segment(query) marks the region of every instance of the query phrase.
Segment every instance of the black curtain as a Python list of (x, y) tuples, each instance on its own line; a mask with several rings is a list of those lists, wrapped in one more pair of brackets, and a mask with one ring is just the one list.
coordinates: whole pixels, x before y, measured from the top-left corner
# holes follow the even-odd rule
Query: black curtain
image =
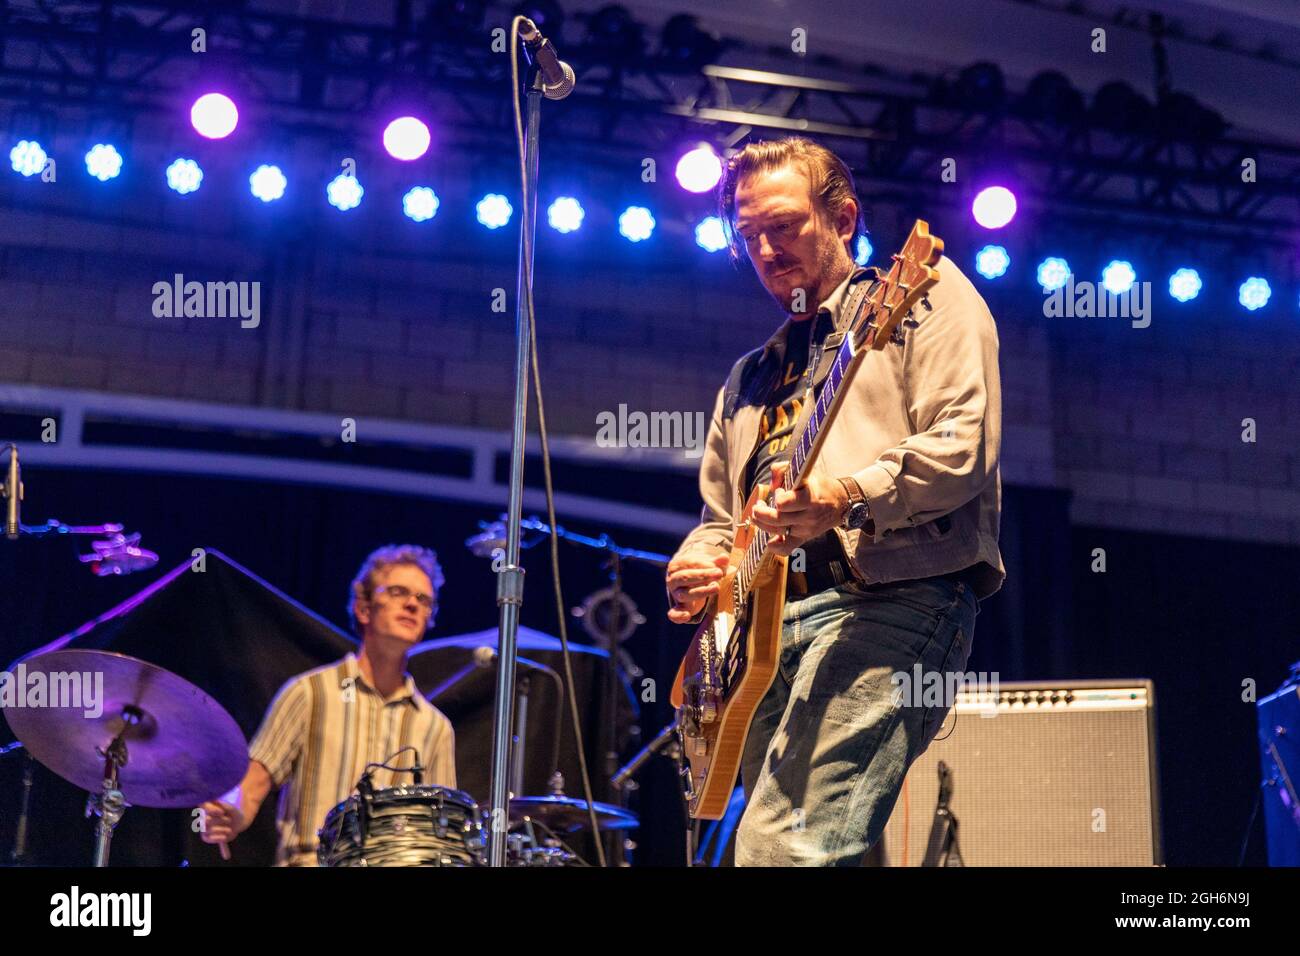
[[(1155, 679), (1158, 699), (1166, 854), (1170, 864), (1234, 864), (1259, 777), (1251, 703), (1242, 700), (1241, 681), (1253, 678), (1261, 696), (1277, 685), (1295, 656), (1300, 549), (1070, 527), (1065, 492), (1005, 487), (1002, 545), (1010, 577), (1002, 591), (982, 604), (969, 668), (999, 672), (1002, 679), (1138, 676)], [(94, 578), (77, 560), (69, 539), (0, 543), (0, 660), (9, 662), (115, 606), (185, 560), (196, 546), (217, 549), (342, 629), (349, 582), (364, 555), (379, 545), (410, 540), (438, 548), (447, 577), (433, 638), (496, 627), (495, 578), (488, 561), (472, 557), (462, 542), (503, 508), (306, 485), (143, 473), (28, 468), (25, 521), (56, 517), (71, 524), (121, 520), (163, 557), (158, 569), (122, 578)], [(661, 571), (629, 562), (624, 569), (624, 586), (648, 620), (625, 645), (650, 682), (635, 687), (643, 740), (672, 719), (666, 693), (691, 630), (666, 622)], [(677, 865), (682, 859), (683, 812), (673, 768), (666, 760), (652, 760), (640, 774), (632, 806), (642, 817), (635, 860), (643, 864)], [(35, 801), (52, 818), (32, 839), (40, 862), (81, 862), (89, 858), (91, 831), (76, 790), (39, 770)], [(208, 851), (191, 847), (187, 819), (165, 824), (132, 810), (119, 829), (114, 861), (132, 862), (133, 843), (176, 863)], [(219, 657), (232, 657), (245, 639), (191, 619), (149, 635), (157, 650), (136, 655), (157, 661), (178, 645)], [(522, 624), (540, 632), (557, 633), (547, 547), (524, 551), (527, 578)], [(565, 612), (608, 583), (608, 572), (594, 551), (561, 545)], [(669, 553), (678, 536), (600, 525), (562, 514), (565, 526), (586, 534), (610, 533), (621, 545)], [(254, 689), (220, 688), (216, 695), (250, 733), (276, 683), (270, 676)], [(22, 762), (11, 756), (0, 760), (0, 854), (11, 846)], [(478, 730), (457, 724), (460, 754), (485, 753), (480, 710)], [(553, 720), (542, 681), (530, 740)], [(675, 489), (656, 504), (690, 513), (697, 507), (690, 494)], [(600, 742), (588, 742), (598, 795), (602, 792)], [(1094, 547), (1107, 549), (1107, 573), (1089, 571)], [(1250, 846), (1249, 862), (1265, 861), (1258, 833)], [(593, 642), (570, 617), (571, 639)], [(567, 793), (580, 793), (579, 781), (566, 771)], [(315, 666), (306, 654), (283, 667)], [(592, 681), (589, 700), (608, 695)]]

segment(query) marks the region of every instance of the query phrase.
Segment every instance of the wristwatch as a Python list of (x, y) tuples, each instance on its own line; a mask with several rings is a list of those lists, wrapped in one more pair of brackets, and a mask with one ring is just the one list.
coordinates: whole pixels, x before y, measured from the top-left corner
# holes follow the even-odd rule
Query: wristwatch
[(848, 496), (849, 504), (841, 521), (839, 526), (845, 530), (860, 530), (871, 521), (871, 513), (869, 505), (860, 487), (855, 479), (850, 476), (837, 479), (844, 488)]

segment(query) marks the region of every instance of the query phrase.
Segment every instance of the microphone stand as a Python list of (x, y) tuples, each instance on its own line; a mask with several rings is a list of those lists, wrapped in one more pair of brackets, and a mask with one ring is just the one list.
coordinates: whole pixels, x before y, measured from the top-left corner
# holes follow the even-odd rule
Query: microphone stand
[(494, 867), (505, 867), (508, 836), (508, 782), (512, 723), (511, 710), (516, 671), (517, 639), (525, 570), (520, 565), (520, 529), (527, 416), (529, 339), (529, 298), (531, 293), (538, 178), (540, 109), (544, 79), (536, 63), (531, 61), (528, 73), (524, 168), (526, 181), (522, 216), (516, 301), (516, 337), (515, 386), (505, 562), (497, 579), (497, 601), (499, 608), (498, 667), (495, 693), (490, 797), (493, 821), (488, 836), (488, 864)]
[(922, 865), (924, 867), (951, 867), (964, 866), (958, 843), (958, 821), (949, 806), (952, 792), (951, 770), (941, 760), (938, 765), (939, 791), (936, 809)]

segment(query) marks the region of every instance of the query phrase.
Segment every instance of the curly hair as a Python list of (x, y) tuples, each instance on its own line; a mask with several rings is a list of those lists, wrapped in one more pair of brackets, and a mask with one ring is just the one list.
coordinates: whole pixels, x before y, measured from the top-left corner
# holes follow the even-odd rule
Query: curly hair
[(375, 576), (381, 570), (396, 565), (411, 565), (420, 568), (430, 579), (433, 590), (434, 605), (428, 622), (431, 627), (437, 610), (437, 594), (445, 581), (435, 550), (420, 546), (408, 544), (393, 544), (378, 548), (368, 555), (351, 583), (347, 611), (352, 630), (357, 633), (354, 605), (356, 600), (368, 600), (372, 596)]
[(816, 209), (833, 221), (851, 199), (857, 206), (857, 222), (848, 249), (850, 256), (854, 254), (858, 239), (866, 234), (865, 219), (852, 174), (847, 165), (832, 151), (801, 135), (751, 142), (727, 159), (717, 193), (719, 214), (733, 264), (749, 258), (744, 243), (735, 230), (736, 192), (741, 181), (749, 176), (782, 168), (792, 163), (801, 163), (811, 182), (811, 191)]

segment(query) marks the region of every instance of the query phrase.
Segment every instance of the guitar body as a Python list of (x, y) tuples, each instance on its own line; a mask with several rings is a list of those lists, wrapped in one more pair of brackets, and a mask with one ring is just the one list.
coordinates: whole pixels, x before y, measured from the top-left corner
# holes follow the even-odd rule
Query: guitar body
[[(686, 762), (681, 772), (689, 811), (692, 819), (720, 819), (725, 811), (735, 785), (752, 716), (771, 685), (778, 667), (788, 559), (768, 550), (769, 535), (751, 523), (754, 506), (769, 489), (759, 487), (748, 497), (734, 531), (733, 546), (718, 594), (711, 601), (678, 670), (670, 695)], [(902, 319), (920, 302), (929, 311), (924, 295), (940, 278), (935, 266), (942, 255), (943, 240), (929, 234), (927, 223), (919, 219), (887, 272), (869, 287), (861, 284), (845, 305), (849, 315), (846, 334), (822, 383), (819, 396), (805, 395), (808, 417), (798, 435), (789, 441), (793, 452), (782, 481), (790, 488), (799, 488), (817, 457), (849, 385), (868, 351), (883, 349)]]
[(758, 706), (774, 680), (779, 662), (782, 616), (785, 601), (787, 558), (770, 554), (759, 571), (743, 605), (736, 607), (733, 584), (737, 570), (751, 543), (754, 527), (749, 520), (754, 504), (761, 499), (757, 488), (745, 506), (719, 594), (715, 596), (679, 667), (669, 699), (679, 712), (679, 725), (689, 778), (686, 789), (691, 818), (714, 820), (723, 817), (737, 779), (749, 727)]

